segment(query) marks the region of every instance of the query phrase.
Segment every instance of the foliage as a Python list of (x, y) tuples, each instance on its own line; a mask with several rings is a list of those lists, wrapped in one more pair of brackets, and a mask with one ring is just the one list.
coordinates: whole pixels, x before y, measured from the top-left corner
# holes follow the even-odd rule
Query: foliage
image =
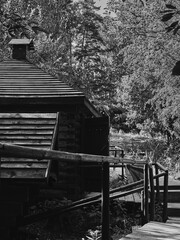
[(178, 137), (180, 133), (179, 114), (179, 77), (170, 75), (175, 62), (178, 69), (178, 57), (180, 52), (178, 31), (179, 27), (179, 6), (176, 1), (171, 3), (159, 0), (145, 1), (121, 1), (109, 0), (105, 16), (98, 15), (98, 8), (93, 0), (80, 1), (63, 0), (57, 1), (47, 0), (49, 1), (5, 0), (1, 1), (0, 22), (0, 60), (9, 58), (10, 54), (8, 43), (12, 37), (26, 37), (34, 39), (36, 53), (31, 53), (29, 59), (46, 71), (60, 78), (75, 88), (81, 90), (98, 108), (102, 112), (107, 112), (110, 116), (111, 122), (118, 130), (122, 129), (126, 132), (134, 129), (138, 132), (143, 129), (150, 132), (152, 136), (159, 132), (167, 136), (170, 142), (173, 136)]
[(167, 4), (165, 5), (166, 9), (160, 12), (164, 14), (165, 15), (163, 15), (161, 20), (164, 22), (166, 22), (170, 20), (172, 20), (171, 24), (165, 28), (167, 31), (168, 32), (173, 31), (174, 36), (177, 33), (180, 28), (179, 24), (179, 20), (174, 21), (174, 19), (175, 19), (178, 14), (179, 16), (179, 12), (176, 6), (171, 4)]
[[(172, 68), (179, 54), (179, 38), (178, 34), (172, 36), (171, 32), (167, 34), (164, 26), (164, 22), (161, 21), (162, 17), (162, 9), (163, 9), (170, 5), (165, 5), (164, 1), (116, 1), (112, 0), (108, 2), (108, 11), (115, 14), (113, 21), (116, 28), (112, 28), (114, 39), (118, 38), (115, 45), (117, 50), (116, 56), (121, 56), (122, 61), (118, 61), (120, 66), (124, 71), (121, 77), (120, 92), (119, 90), (120, 97), (119, 98), (123, 108), (126, 109), (127, 119), (126, 123), (135, 128), (139, 125), (143, 125), (149, 122), (149, 126), (155, 126), (152, 128), (150, 127), (150, 131), (159, 132), (171, 136), (174, 134), (178, 137), (179, 115), (179, 78), (171, 75)], [(117, 46), (121, 46), (118, 50)], [(114, 55), (112, 59), (116, 59)], [(175, 8), (170, 10), (175, 11)], [(110, 33), (112, 34), (112, 29)]]
[(88, 230), (88, 234), (86, 236), (87, 239), (92, 240), (96, 240), (101, 239), (101, 232), (98, 230), (92, 231), (94, 230), (89, 229), (91, 230)]

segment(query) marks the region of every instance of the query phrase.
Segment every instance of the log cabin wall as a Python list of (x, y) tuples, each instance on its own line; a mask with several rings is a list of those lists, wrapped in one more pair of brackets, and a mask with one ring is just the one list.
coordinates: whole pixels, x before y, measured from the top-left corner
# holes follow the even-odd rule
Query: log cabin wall
[[(81, 114), (78, 112), (60, 112), (59, 115), (59, 122), (58, 143), (58, 150), (77, 153), (81, 151), (81, 129), (82, 129), (81, 125), (82, 119)], [(66, 190), (66, 197), (69, 198), (78, 199), (81, 193), (80, 182), (80, 174), (79, 163), (68, 163), (62, 162), (64, 163), (59, 163), (58, 170), (58, 181), (59, 185), (62, 190)]]
[[(50, 149), (52, 144), (53, 133), (56, 121), (56, 113), (48, 113), (44, 114), (40, 113), (0, 113), (0, 142), (8, 144), (14, 144), (22, 146), (37, 148)], [(46, 176), (48, 168), (49, 161), (45, 160), (39, 162), (38, 160), (34, 159), (29, 159), (10, 157), (1, 157), (1, 164), (0, 175), (1, 179), (12, 179), (22, 181), (27, 180), (30, 182), (34, 181), (38, 182), (41, 180), (45, 182), (48, 176)]]
[[(0, 63), (0, 112), (14, 114), (21, 113), (32, 114), (43, 114), (60, 112), (59, 122), (58, 141), (50, 147), (55, 146), (55, 149), (71, 152), (81, 152), (81, 134), (82, 130), (81, 119), (85, 117), (98, 117), (101, 115), (88, 100), (83, 93), (68, 86), (62, 79), (51, 76), (49, 73), (45, 72), (25, 59), (19, 58), (19, 52), (17, 56), (13, 55), (13, 59), (6, 60)], [(78, 164), (71, 165), (65, 164), (59, 164), (51, 161), (47, 168), (49, 173), (45, 175), (45, 181), (50, 180), (53, 184), (57, 180), (61, 183), (61, 187), (71, 193), (72, 195), (74, 191), (76, 196), (80, 190), (79, 181), (79, 171)], [(26, 39), (16, 39), (9, 42), (14, 50), (18, 48), (22, 45), (22, 49), (21, 51), (29, 48), (30, 41)], [(21, 125), (20, 128), (19, 138), (24, 138), (25, 140), (19, 145), (23, 145), (27, 138), (21, 130)], [(46, 134), (44, 134), (43, 142), (38, 142), (38, 147), (42, 149), (44, 142), (47, 142)], [(28, 171), (34, 166), (27, 166)], [(12, 143), (17, 144), (16, 138)], [(52, 142), (54, 138), (54, 134), (52, 134)], [(13, 132), (14, 125), (12, 123), (12, 130)], [(56, 122), (54, 125), (54, 130), (56, 127)], [(24, 181), (24, 177), (20, 180)], [(36, 133), (34, 138), (37, 138)], [(34, 180), (32, 176), (31, 180)]]

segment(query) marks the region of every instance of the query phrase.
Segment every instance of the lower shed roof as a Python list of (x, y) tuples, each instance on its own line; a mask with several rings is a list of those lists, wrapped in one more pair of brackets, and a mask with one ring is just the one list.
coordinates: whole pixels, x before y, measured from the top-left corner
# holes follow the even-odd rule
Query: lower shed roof
[(22, 107), (24, 106), (23, 112), (29, 106), (37, 108), (40, 107), (42, 111), (45, 106), (47, 112), (47, 105), (53, 111), (60, 106), (64, 106), (64, 107), (76, 105), (82, 105), (90, 111), (94, 116), (99, 116), (98, 111), (94, 107), (88, 100), (83, 93), (72, 88), (62, 81), (41, 70), (41, 69), (25, 60), (10, 60), (4, 61), (0, 63), (0, 105), (3, 112), (3, 106), (7, 112), (9, 106), (9, 111), (16, 106)]

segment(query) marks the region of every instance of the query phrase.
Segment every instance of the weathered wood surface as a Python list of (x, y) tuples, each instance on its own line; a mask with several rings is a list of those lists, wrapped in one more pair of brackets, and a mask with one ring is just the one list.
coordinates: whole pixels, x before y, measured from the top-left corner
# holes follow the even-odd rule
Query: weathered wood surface
[(74, 105), (83, 107), (83, 111), (99, 118), (100, 114), (85, 96), (82, 92), (72, 88), (60, 79), (50, 75), (34, 65), (27, 61), (14, 60), (0, 61), (0, 98), (1, 112), (7, 112), (5, 111), (13, 112), (16, 106), (16, 111), (22, 112), (27, 111), (27, 107), (29, 112), (42, 111), (46, 112), (48, 107), (49, 111), (55, 112), (60, 111), (60, 108), (67, 111), (67, 109), (73, 107), (70, 111), (75, 110)]
[(56, 96), (63, 96), (74, 97), (84, 96), (82, 92), (77, 91), (67, 85), (63, 82), (56, 78), (44, 72), (43, 71), (27, 61), (10, 60), (6, 61), (0, 63), (0, 96), (7, 97), (31, 97), (40, 98), (44, 96), (49, 96), (53, 97)]
[(146, 224), (142, 227), (130, 234), (120, 239), (121, 240), (139, 240), (162, 240), (166, 239), (171, 240), (176, 240), (180, 239), (180, 222), (179, 220), (173, 221), (173, 218), (172, 220), (167, 222), (167, 223), (154, 222), (150, 222)]
[[(24, 146), (29, 147), (39, 148), (50, 149), (52, 144), (53, 134), (56, 121), (56, 114), (50, 113), (52, 114), (46, 113), (45, 114), (39, 113), (31, 113), (33, 114), (25, 113), (0, 113), (0, 142), (7, 144), (12, 144)], [(3, 178), (45, 178), (48, 168), (49, 160), (47, 160), (40, 162), (36, 159), (30, 159), (20, 158), (11, 154), (11, 157), (6, 156), (1, 157), (0, 172), (0, 177)]]
[[(38, 159), (40, 161), (44, 159), (49, 159), (62, 161), (77, 162), (75, 161), (82, 162), (97, 162), (101, 163), (106, 162), (114, 163), (121, 162), (122, 160), (118, 158), (106, 156), (94, 155), (78, 153), (72, 153), (60, 151), (50, 150), (40, 149), (36, 148), (19, 146), (10, 144), (5, 144), (1, 142), (0, 145), (0, 155), (4, 157), (7, 156), (11, 157), (26, 158)], [(123, 162), (131, 162), (127, 159), (123, 159)]]
[[(127, 196), (124, 196), (117, 199), (123, 202), (130, 202), (137, 203), (141, 203), (141, 197), (139, 193), (134, 193)], [(91, 193), (86, 196), (89, 197), (97, 196), (97, 193), (91, 192)], [(112, 193), (111, 196), (113, 196)]]

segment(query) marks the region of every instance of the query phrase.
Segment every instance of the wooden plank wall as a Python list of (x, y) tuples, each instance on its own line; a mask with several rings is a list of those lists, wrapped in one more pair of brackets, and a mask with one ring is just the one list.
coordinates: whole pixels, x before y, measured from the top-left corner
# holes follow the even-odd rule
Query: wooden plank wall
[[(52, 141), (52, 139), (56, 118), (56, 114), (42, 114), (12, 113), (0, 113), (0, 142), (10, 144), (14, 144), (22, 146), (39, 148), (50, 149)], [(45, 178), (46, 171), (48, 166), (48, 161), (46, 160), (39, 162), (33, 159), (13, 158), (9, 158), (1, 157), (0, 176), (2, 178), (25, 178), (32, 179)]]
[[(76, 113), (64, 112), (60, 112), (59, 121), (59, 129), (58, 142), (59, 150), (78, 153), (81, 149), (81, 119), (80, 115)], [(80, 193), (80, 182), (78, 163), (62, 163), (60, 164), (59, 165), (59, 183), (61, 188), (66, 191), (67, 197), (77, 199)]]

